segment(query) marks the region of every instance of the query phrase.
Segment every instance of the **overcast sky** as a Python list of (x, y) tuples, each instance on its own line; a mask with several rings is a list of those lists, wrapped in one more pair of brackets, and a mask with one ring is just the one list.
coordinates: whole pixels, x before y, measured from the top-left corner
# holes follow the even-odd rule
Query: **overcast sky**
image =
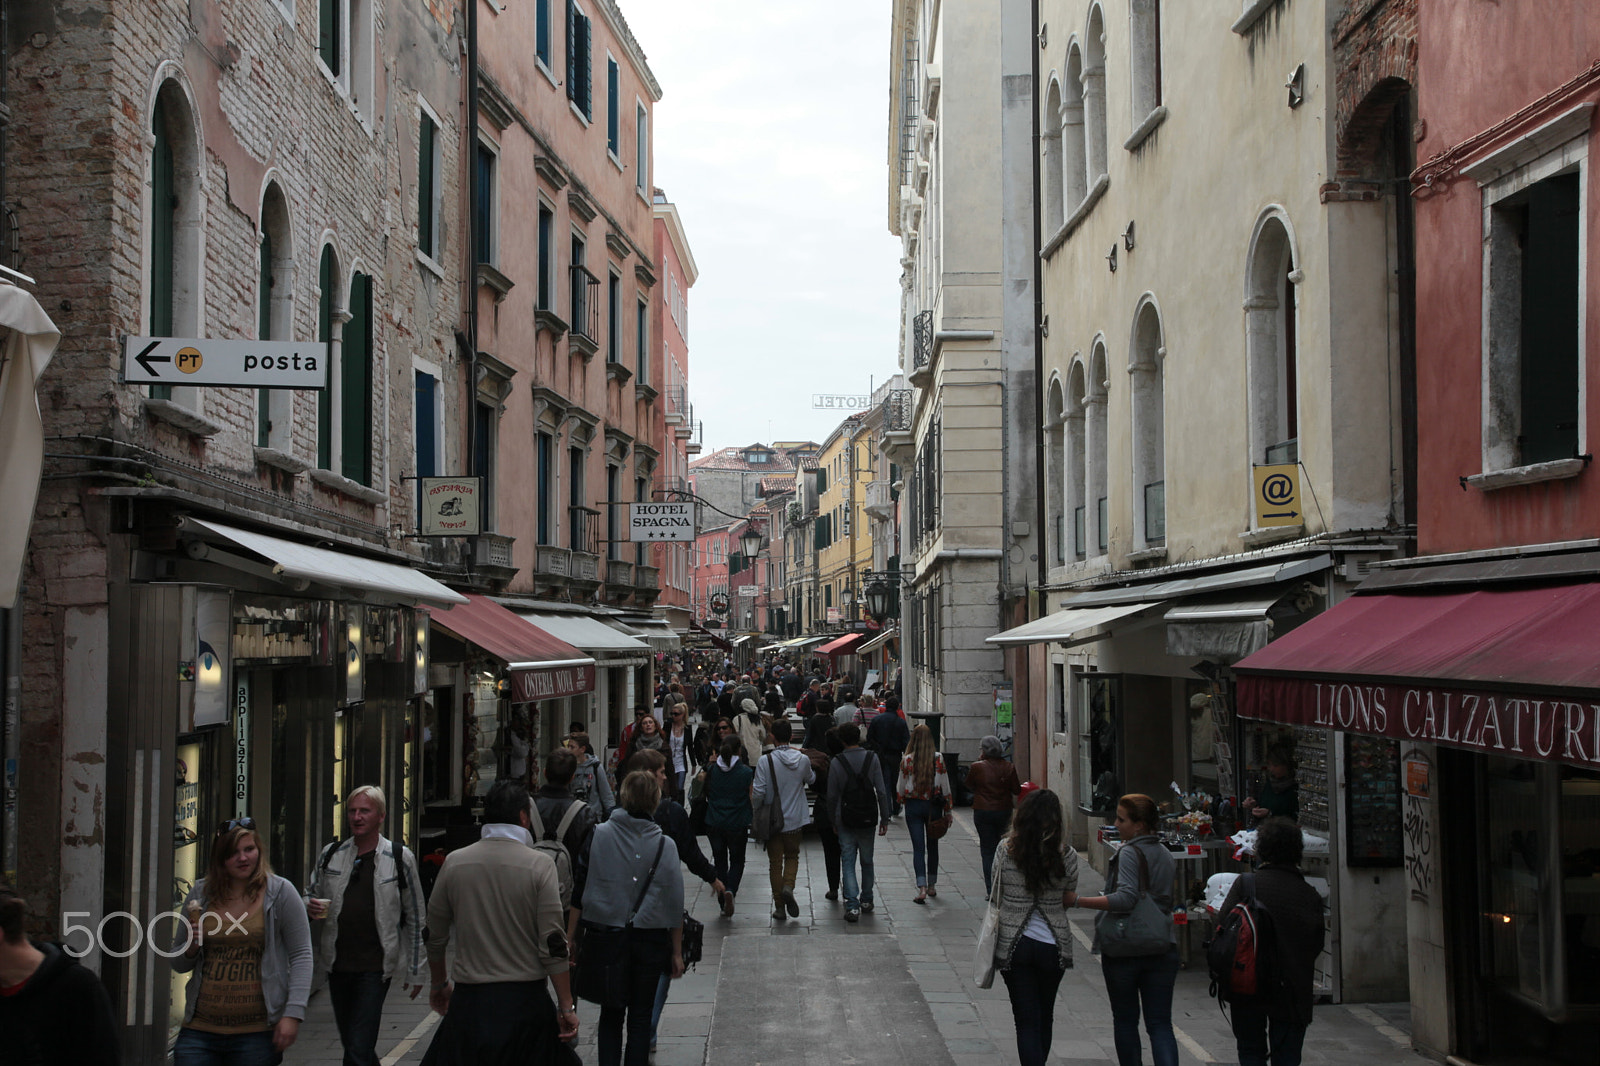
[(851, 0), (618, 0), (665, 94), (655, 111), (654, 181), (679, 208), (700, 275), (689, 295), (690, 398), (703, 425), (705, 449), (793, 439), (822, 440), (841, 420), (840, 412), (812, 410), (812, 393), (864, 394), (897, 371), (900, 242), (887, 231), (886, 172), (890, 4)]

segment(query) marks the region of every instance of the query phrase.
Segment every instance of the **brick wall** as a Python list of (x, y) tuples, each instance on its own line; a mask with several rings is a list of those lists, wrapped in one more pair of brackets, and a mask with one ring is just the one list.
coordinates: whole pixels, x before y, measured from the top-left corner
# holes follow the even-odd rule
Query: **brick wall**
[(1336, 104), (1335, 108), (1339, 178), (1344, 179), (1370, 175), (1382, 139), (1379, 135), (1395, 102), (1416, 84), (1417, 0), (1354, 0), (1333, 29)]

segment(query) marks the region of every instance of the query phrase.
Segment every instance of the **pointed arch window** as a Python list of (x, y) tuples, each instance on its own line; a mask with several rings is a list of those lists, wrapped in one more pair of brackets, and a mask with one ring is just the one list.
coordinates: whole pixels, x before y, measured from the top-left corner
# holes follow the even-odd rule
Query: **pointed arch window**
[(333, 461), (333, 373), (337, 363), (336, 354), (339, 319), (335, 292), (337, 269), (333, 246), (324, 245), (319, 261), (318, 284), (319, 288), (317, 340), (324, 346), (324, 357), (329, 370), (329, 386), (318, 393), (317, 452), (317, 464), (320, 469), (331, 470)]
[(1131, 0), (1129, 9), (1132, 124), (1137, 129), (1162, 103), (1161, 30), (1161, 0)]
[(1072, 559), (1079, 560), (1086, 558), (1088, 543), (1087, 531), (1086, 490), (1088, 475), (1086, 460), (1086, 416), (1087, 398), (1084, 367), (1081, 361), (1075, 361), (1072, 367), (1068, 385), (1065, 413), (1065, 457), (1066, 479), (1064, 490), (1064, 507), (1071, 520)]
[(1249, 289), (1245, 305), (1249, 383), (1251, 459), (1254, 464), (1298, 463), (1298, 386), (1295, 272), (1290, 235), (1282, 218), (1271, 214), (1259, 224), (1249, 260)]
[(1133, 347), (1129, 368), (1132, 385), (1135, 525), (1142, 548), (1151, 549), (1165, 545), (1166, 523), (1164, 460), (1164, 376), (1166, 352), (1159, 315), (1154, 303), (1146, 301), (1140, 308), (1135, 319)]
[[(262, 201), (260, 229), (257, 334), (261, 340), (293, 340), (293, 253), (287, 200), (280, 186), (274, 181), (268, 187)], [(257, 396), (257, 445), (290, 451), (293, 391), (260, 389)]]
[(1054, 233), (1064, 223), (1066, 208), (1064, 187), (1063, 128), (1062, 94), (1060, 83), (1052, 79), (1047, 94), (1045, 110), (1039, 127), (1043, 131), (1042, 162), (1045, 238)]
[[(147, 224), (149, 231), (147, 272), (148, 302), (146, 310), (149, 336), (201, 336), (202, 207), (197, 130), (189, 99), (177, 81), (169, 79), (158, 88), (151, 120)], [(198, 405), (196, 390), (153, 384), (150, 397)]]
[(341, 383), (340, 414), (341, 474), (348, 479), (370, 487), (373, 479), (373, 437), (374, 335), (372, 277), (357, 272), (352, 278), (347, 306), (348, 320), (344, 326), (338, 362)]
[(1087, 160), (1086, 175), (1091, 186), (1107, 173), (1106, 55), (1104, 42), (1105, 36), (1103, 12), (1097, 4), (1091, 9), (1085, 41), (1084, 64), (1082, 73), (1085, 141)]
[(1069, 51), (1065, 92), (1059, 116), (1065, 212), (1070, 215), (1085, 199), (1089, 185), (1087, 153), (1084, 129), (1085, 117), (1083, 71), (1083, 56), (1075, 43)]
[(1107, 359), (1104, 343), (1097, 342), (1093, 351), (1085, 414), (1088, 521), (1090, 525), (1088, 538), (1092, 555), (1105, 555), (1109, 549), (1111, 528), (1109, 503), (1107, 406), (1109, 399), (1109, 380), (1107, 374)]
[(1051, 383), (1047, 400), (1046, 425), (1045, 499), (1051, 539), (1051, 561), (1057, 565), (1066, 563), (1069, 556), (1069, 541), (1073, 534), (1067, 523), (1072, 516), (1065, 506), (1067, 475), (1065, 399), (1061, 383), (1057, 380)]

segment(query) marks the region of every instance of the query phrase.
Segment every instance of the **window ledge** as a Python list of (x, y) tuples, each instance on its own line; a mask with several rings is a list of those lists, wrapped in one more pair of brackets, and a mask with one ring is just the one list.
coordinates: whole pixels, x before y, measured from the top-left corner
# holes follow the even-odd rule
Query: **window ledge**
[(616, 380), (625, 383), (631, 379), (633, 373), (623, 362), (608, 359), (606, 366), (608, 380)]
[(1168, 555), (1167, 547), (1160, 545), (1129, 553), (1127, 560), (1131, 565), (1139, 566), (1149, 563), (1166, 561)]
[(476, 282), (481, 287), (486, 286), (495, 292), (495, 304), (500, 303), (514, 286), (514, 282), (490, 263), (481, 262), (476, 264), (475, 269)]
[(216, 437), (222, 433), (223, 426), (204, 417), (195, 411), (169, 400), (146, 397), (143, 401), (143, 411), (154, 419), (175, 427), (196, 437), (207, 438)]
[(535, 55), (535, 66), (539, 73), (542, 74), (552, 88), (561, 88), (560, 84), (554, 76), (545, 60)]
[(376, 506), (388, 502), (387, 492), (365, 486), (334, 471), (317, 468), (311, 469), (309, 475), (312, 480), (333, 491), (353, 499)]
[(1232, 32), (1241, 35), (1246, 35), (1261, 18), (1279, 0), (1254, 0), (1248, 3), (1239, 17), (1231, 26)]
[(576, 103), (569, 98), (569, 106), (571, 111), (578, 119), (587, 130), (592, 124), (592, 119), (582, 111), (582, 110)]
[(624, 172), (625, 167), (614, 149), (608, 145), (607, 152), (607, 157), (618, 173)]
[(552, 310), (541, 308), (536, 308), (534, 314), (536, 330), (547, 330), (552, 333), (554, 338), (558, 339), (567, 333), (570, 326)]
[(254, 450), (254, 457), (257, 463), (282, 470), (292, 475), (299, 475), (310, 469), (311, 464), (292, 455), (274, 448), (257, 446)]
[(587, 363), (599, 349), (598, 341), (575, 331), (569, 334), (569, 350), (581, 355)]
[(1581, 473), (1590, 461), (1588, 457), (1576, 457), (1568, 459), (1558, 460), (1467, 476), (1462, 479), (1464, 489), (1469, 486), (1484, 491), (1488, 491), (1574, 477)]
[(1104, 195), (1109, 186), (1109, 176), (1102, 173), (1081, 202), (1041, 251), (1040, 257), (1048, 261), (1071, 234), (1084, 220)]
[(641, 399), (648, 403), (652, 403), (659, 397), (659, 391), (644, 381), (635, 381), (635, 393), (636, 399)]
[(1168, 108), (1164, 105), (1158, 105), (1139, 125), (1124, 143), (1124, 148), (1129, 151), (1134, 151), (1164, 122), (1168, 115)]
[(1298, 539), (1304, 536), (1304, 524), (1281, 526), (1269, 526), (1243, 531), (1237, 536), (1248, 549), (1282, 541)]
[(436, 261), (433, 257), (418, 249), (415, 254), (418, 262), (438, 280), (444, 280), (445, 271), (442, 265)]

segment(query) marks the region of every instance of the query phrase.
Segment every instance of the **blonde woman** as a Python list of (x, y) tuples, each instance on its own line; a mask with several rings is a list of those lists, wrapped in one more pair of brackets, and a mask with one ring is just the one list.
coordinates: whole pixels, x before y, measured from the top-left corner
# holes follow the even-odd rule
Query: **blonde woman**
[(953, 805), (952, 793), (942, 758), (935, 749), (933, 736), (927, 725), (919, 724), (911, 731), (910, 742), (901, 764), (896, 795), (904, 807), (906, 823), (913, 845), (913, 864), (919, 891), (913, 902), (921, 904), (937, 896), (938, 842), (928, 834), (928, 822), (944, 817)]
[(242, 817), (222, 824), (212, 846), (206, 877), (196, 882), (184, 902), (183, 912), (195, 934), (180, 928), (179, 945), (185, 949), (172, 961), (175, 972), (193, 972), (187, 986), (184, 1019), (174, 1050), (175, 1066), (247, 1066), (274, 1061), (295, 1042), (305, 1012), (312, 976), (312, 951), (307, 911), (296, 889), (285, 879), (272, 873), (254, 820)]

